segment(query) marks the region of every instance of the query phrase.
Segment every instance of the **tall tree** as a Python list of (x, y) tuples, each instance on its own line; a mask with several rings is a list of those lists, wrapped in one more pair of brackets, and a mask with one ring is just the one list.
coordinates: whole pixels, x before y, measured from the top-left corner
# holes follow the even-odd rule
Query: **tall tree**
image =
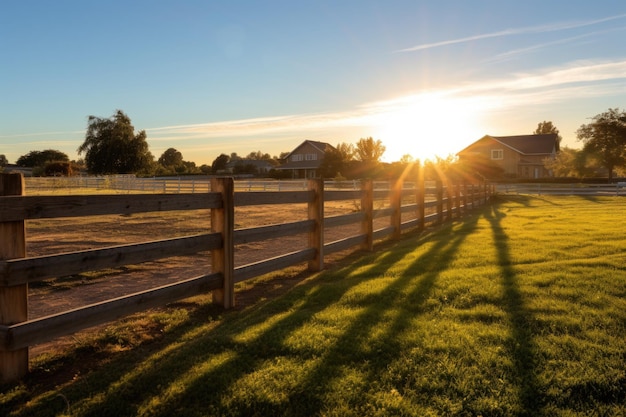
[(344, 143), (338, 143), (335, 148), (328, 147), (320, 164), (320, 173), (323, 178), (334, 178), (338, 176), (345, 176), (350, 167), (349, 165), (354, 158), (354, 147), (352, 144)]
[(557, 145), (560, 145), (562, 138), (560, 134), (558, 129), (555, 127), (551, 121), (544, 121), (539, 123), (533, 134), (546, 134), (555, 133), (557, 136)]
[(371, 137), (370, 137), (363, 139), (363, 138), (358, 141), (355, 148), (355, 155), (357, 160), (360, 161), (360, 172), (361, 176), (376, 177), (378, 173), (378, 169), (380, 164), (380, 160), (386, 149), (380, 140), (375, 140)]
[(222, 152), (212, 163), (211, 170), (214, 174), (216, 174), (226, 169), (226, 167), (230, 160), (230, 157)]
[(608, 170), (608, 182), (612, 181), (615, 168), (626, 166), (626, 113), (616, 108), (594, 116), (591, 123), (582, 125), (577, 131), (577, 138), (584, 142), (583, 150), (585, 153), (595, 155), (599, 158), (604, 167)]
[(85, 153), (85, 161), (89, 172), (96, 174), (136, 173), (150, 168), (154, 161), (146, 140), (147, 136), (144, 130), (139, 131), (136, 135), (130, 119), (124, 112), (118, 110), (111, 118), (102, 118), (94, 116), (89, 116), (87, 130), (84, 143), (78, 149), (79, 154)]
[(8, 160), (4, 154), (0, 154), (0, 167), (6, 167), (4, 166), (8, 165)]
[(51, 162), (69, 162), (68, 156), (64, 153), (57, 150), (50, 149), (42, 151), (29, 151), (26, 155), (20, 156), (16, 162), (16, 165), (23, 167), (43, 167), (46, 163)]
[(182, 153), (174, 148), (169, 148), (159, 157), (158, 162), (160, 164), (164, 167), (175, 167), (179, 166), (183, 164), (183, 158)]

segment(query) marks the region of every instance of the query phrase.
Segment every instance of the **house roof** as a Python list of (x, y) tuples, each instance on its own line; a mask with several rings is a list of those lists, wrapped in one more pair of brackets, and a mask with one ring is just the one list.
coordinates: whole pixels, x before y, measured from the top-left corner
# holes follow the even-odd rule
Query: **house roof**
[(523, 155), (531, 155), (552, 154), (555, 150), (559, 151), (559, 146), (556, 133), (551, 133), (549, 134), (517, 135), (518, 136), (495, 136), (487, 135), (460, 151), (459, 154), (468, 150), (476, 145), (477, 143), (486, 139), (491, 139)]
[(293, 153), (303, 146), (308, 143), (309, 144), (321, 152), (324, 153), (328, 147), (333, 148), (334, 148), (331, 144), (324, 142), (308, 140), (305, 140), (293, 150), (285, 157), (285, 159), (289, 158)]
[(308, 140), (305, 140), (293, 150), (284, 158), (287, 162), (275, 168), (279, 170), (300, 169), (318, 169), (321, 163), (321, 159), (311, 160), (291, 161), (290, 158), (292, 154), (297, 153), (297, 151), (305, 145), (308, 144), (313, 147), (321, 153), (324, 154), (328, 148), (335, 149), (331, 144), (324, 142)]

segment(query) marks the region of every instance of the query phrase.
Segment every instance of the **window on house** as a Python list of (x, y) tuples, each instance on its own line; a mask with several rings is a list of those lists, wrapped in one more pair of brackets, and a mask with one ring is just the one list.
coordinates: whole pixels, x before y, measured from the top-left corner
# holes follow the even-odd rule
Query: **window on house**
[(306, 154), (306, 160), (309, 161), (317, 160), (317, 154)]
[(301, 154), (295, 154), (291, 156), (291, 160), (294, 162), (301, 161), (303, 160), (303, 155)]
[(492, 149), (491, 152), (491, 159), (494, 160), (502, 160), (503, 158), (503, 150), (501, 149)]

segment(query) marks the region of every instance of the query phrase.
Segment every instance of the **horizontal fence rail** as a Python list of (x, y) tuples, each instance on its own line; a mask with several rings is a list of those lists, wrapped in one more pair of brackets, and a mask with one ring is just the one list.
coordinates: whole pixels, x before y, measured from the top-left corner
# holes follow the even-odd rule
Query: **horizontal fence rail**
[(626, 182), (619, 182), (614, 184), (586, 184), (574, 183), (570, 184), (548, 183), (530, 183), (508, 184), (496, 184), (496, 192), (504, 194), (518, 194), (541, 195), (595, 195), (618, 196), (626, 196)]
[[(253, 191), (237, 191), (232, 178), (212, 178), (202, 191), (171, 194), (153, 194), (145, 193), (102, 195), (25, 195), (24, 178), (19, 174), (0, 174), (0, 216), (0, 381), (12, 381), (22, 378), (28, 371), (28, 347), (38, 344), (131, 314), (203, 293), (212, 292), (214, 302), (228, 309), (234, 305), (234, 284), (295, 265), (306, 264), (310, 272), (323, 270), (325, 256), (348, 249), (360, 248), (371, 251), (375, 240), (399, 237), (404, 230), (414, 229), (420, 231), (429, 225), (460, 217), (463, 213), (487, 202), (494, 192), (493, 186), (437, 183), (427, 187), (424, 182), (375, 184), (371, 181), (362, 181), (356, 190), (354, 184), (335, 184), (327, 190), (325, 182), (308, 179), (306, 189), (292, 189)], [(26, 256), (25, 220), (114, 215), (185, 210), (210, 210), (210, 230), (196, 235), (33, 257)], [(65, 276), (138, 264), (176, 256), (194, 255), (202, 252), (210, 252), (211, 267), (205, 274), (48, 316), (28, 320), (28, 284)], [(303, 220), (238, 229), (234, 228), (235, 207), (304, 204)], [(236, 245), (293, 236), (308, 235), (308, 245), (303, 249), (235, 267), (234, 256)], [(324, 217), (325, 203), (332, 201), (352, 201), (359, 210), (346, 214)], [(360, 231), (330, 242), (324, 240), (324, 230), (355, 224)], [(378, 220), (389, 218), (387, 223), (375, 229)]]

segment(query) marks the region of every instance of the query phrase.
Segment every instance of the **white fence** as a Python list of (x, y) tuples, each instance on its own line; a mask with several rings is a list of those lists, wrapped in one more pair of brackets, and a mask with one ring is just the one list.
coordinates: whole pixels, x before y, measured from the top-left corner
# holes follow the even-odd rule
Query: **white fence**
[(591, 195), (626, 196), (626, 183), (622, 182), (614, 184), (582, 184), (578, 183), (566, 184), (544, 183), (512, 184), (498, 184), (496, 187), (496, 192), (502, 194), (519, 194), (542, 195)]
[[(202, 193), (210, 191), (210, 177), (206, 176), (173, 177), (153, 178), (138, 178), (133, 175), (116, 175), (112, 176), (50, 177), (25, 177), (26, 193), (57, 193), (70, 194), (109, 190), (121, 193), (139, 192), (154, 193)], [(309, 180), (279, 180), (235, 179), (235, 191), (300, 191), (307, 190)], [(325, 189), (338, 190), (361, 190), (361, 180), (341, 181), (330, 180), (325, 182)], [(378, 182), (373, 186), (377, 189), (389, 189), (389, 182)], [(413, 184), (406, 183), (406, 187), (410, 188)], [(434, 182), (428, 185), (434, 186)]]

